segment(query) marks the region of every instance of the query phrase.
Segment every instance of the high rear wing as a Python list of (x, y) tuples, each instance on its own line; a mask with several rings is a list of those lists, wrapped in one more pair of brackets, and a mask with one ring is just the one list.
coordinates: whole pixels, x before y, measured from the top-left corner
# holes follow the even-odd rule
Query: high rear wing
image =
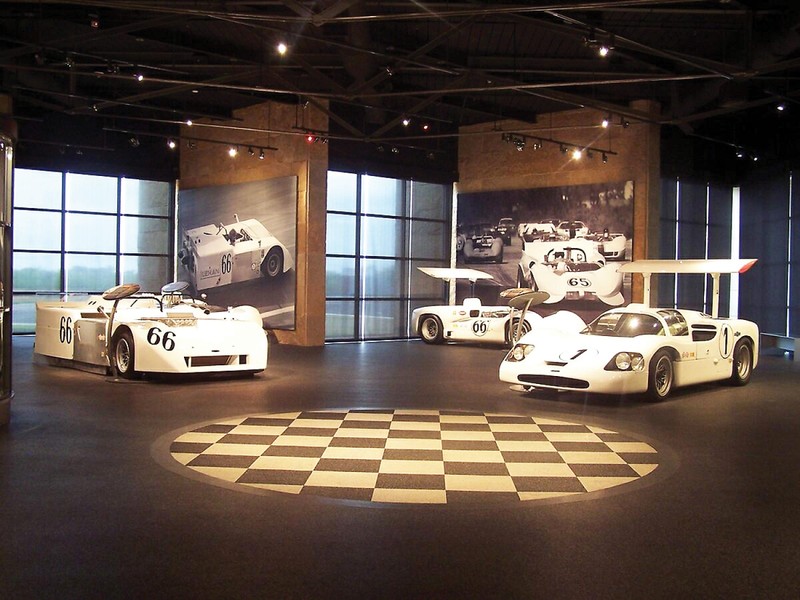
[(472, 282), (482, 279), (493, 279), (492, 275), (475, 269), (463, 268), (450, 268), (428, 267), (417, 267), (420, 271), (428, 275), (436, 278), (448, 280), (459, 279), (467, 279)]
[(638, 260), (620, 266), (618, 271), (624, 273), (642, 273), (644, 280), (644, 297), (643, 301), (646, 306), (650, 306), (650, 278), (652, 274), (684, 274), (688, 273), (703, 274), (711, 274), (713, 282), (712, 305), (712, 317), (718, 317), (719, 293), (719, 279), (721, 273), (744, 273), (756, 263), (757, 259), (686, 259), (684, 260)]

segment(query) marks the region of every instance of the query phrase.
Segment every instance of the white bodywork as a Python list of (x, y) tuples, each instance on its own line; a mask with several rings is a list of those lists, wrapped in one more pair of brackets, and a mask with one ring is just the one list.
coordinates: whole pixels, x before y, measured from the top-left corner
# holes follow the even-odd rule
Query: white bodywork
[(574, 220), (572, 221), (563, 221), (557, 224), (556, 229), (557, 233), (569, 239), (579, 237), (584, 237), (589, 234), (589, 229), (583, 221)]
[(519, 224), (518, 229), (518, 236), (528, 241), (529, 239), (542, 238), (547, 236), (556, 234), (556, 226), (550, 221), (546, 221), (542, 222), (532, 222)]
[(114, 346), (124, 333), (128, 331), (133, 347), (133, 372), (142, 373), (261, 372), (267, 367), (268, 343), (258, 310), (251, 306), (239, 306), (215, 312), (204, 303), (178, 294), (142, 294), (119, 299), (111, 322), (115, 301), (94, 295), (84, 301), (62, 302), (41, 302), (36, 305), (35, 354), (60, 360), (73, 366), (108, 372), (113, 366)]
[(627, 239), (625, 235), (621, 233), (594, 233), (586, 236), (586, 238), (594, 242), (599, 253), (608, 260), (614, 260), (621, 261), (626, 259), (626, 253)]
[[(522, 312), (507, 306), (482, 306), (479, 298), (466, 298), (461, 305), (436, 305), (417, 308), (412, 312), (411, 323), (412, 331), (417, 333), (428, 343), (440, 343), (446, 341), (485, 343), (508, 345), (513, 340)], [(480, 279), (491, 279), (492, 275), (475, 269), (419, 267), (420, 271), (434, 277), (446, 280), (467, 279), (473, 283)], [(526, 311), (524, 317), (525, 331), (530, 330), (541, 318), (538, 314)], [(435, 334), (430, 333), (434, 330), (428, 328), (429, 324), (436, 329)]]
[(551, 296), (545, 303), (554, 303), (565, 300), (598, 299), (611, 306), (621, 305), (624, 301), (622, 293), (623, 276), (615, 265), (606, 264), (605, 258), (598, 251), (595, 243), (585, 238), (559, 241), (537, 241), (525, 242), (518, 270), (517, 285), (545, 291)]
[[(647, 392), (651, 399), (663, 399), (675, 387), (707, 382), (727, 380), (736, 385), (745, 385), (758, 362), (759, 332), (757, 324), (743, 319), (716, 317), (716, 304), (712, 310), (713, 316), (698, 311), (672, 308), (651, 308), (644, 304), (633, 304), (606, 311), (580, 332), (557, 331), (540, 326), (520, 339), (502, 362), (499, 373), (501, 381), (536, 388), (619, 394)], [(649, 276), (653, 273), (710, 273), (714, 280), (713, 297), (718, 298), (719, 273), (745, 272), (756, 260), (738, 260), (635, 261), (626, 265), (626, 272), (645, 274), (645, 298), (649, 302)]]
[(180, 260), (192, 275), (194, 287), (198, 291), (262, 277), (273, 278), (292, 269), (294, 265), (292, 257), (285, 246), (267, 230), (261, 222), (255, 219), (240, 221), (236, 215), (236, 221), (228, 225), (219, 225), (211, 224), (187, 230), (182, 237), (182, 248), (179, 254)]

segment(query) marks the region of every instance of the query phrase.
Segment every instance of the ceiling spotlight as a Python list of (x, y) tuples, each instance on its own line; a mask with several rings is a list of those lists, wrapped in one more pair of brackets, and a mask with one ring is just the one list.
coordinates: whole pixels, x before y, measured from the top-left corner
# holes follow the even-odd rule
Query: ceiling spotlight
[(593, 151), (590, 149), (586, 149), (586, 156), (588, 159), (592, 159), (594, 155)]
[(252, 147), (248, 147), (248, 155), (250, 156), (254, 156), (255, 152), (253, 148)]
[(737, 149), (736, 153), (736, 157), (740, 159), (744, 158), (745, 154), (744, 153), (741, 149)]
[(388, 74), (386, 75), (393, 76), (394, 74), (394, 73), (391, 67), (387, 65), (386, 67), (385, 65), (385, 72)]
[(577, 148), (574, 148), (571, 154), (573, 160), (579, 160), (581, 159), (583, 154), (581, 150)]
[(174, 139), (170, 138), (167, 141), (167, 147), (174, 150), (175, 149), (177, 145)]
[(191, 140), (190, 140), (188, 141), (187, 142), (187, 148), (191, 149), (192, 150), (196, 149), (197, 146), (195, 141)]
[(277, 50), (278, 54), (282, 56), (286, 54), (288, 48), (286, 44), (282, 42), (280, 42), (277, 46)]
[(567, 149), (565, 145), (564, 144), (560, 144), (559, 148), (561, 153), (565, 154), (567, 153)]
[(399, 148), (395, 146), (394, 145), (391, 149), (391, 152), (394, 154), (399, 154)]
[(73, 57), (69, 56), (66, 56), (65, 61), (65, 66), (70, 69), (74, 67), (75, 65)]
[(305, 138), (308, 143), (314, 143), (318, 141), (318, 137), (312, 134), (307, 134)]
[(606, 153), (604, 151), (602, 154), (602, 161), (605, 165), (608, 161), (608, 157)]
[(382, 153), (383, 151), (384, 153), (385, 149), (383, 145), (378, 145), (376, 149), (377, 149), (377, 151)]
[(435, 160), (436, 156), (434, 152), (433, 151), (429, 151), (427, 154), (428, 161), (429, 160)]
[(608, 128), (610, 124), (610, 116), (603, 118), (603, 120), (601, 122), (601, 127), (604, 128)]
[(776, 106), (776, 110), (780, 112), (781, 112), (785, 111), (787, 107), (785, 103), (782, 102)]
[(758, 156), (754, 155), (752, 158), (753, 163), (754, 162), (757, 162), (759, 160)]
[(90, 14), (89, 17), (90, 17), (90, 21), (89, 21), (91, 29), (98, 29), (100, 25), (99, 17), (98, 16), (94, 14)]
[(406, 117), (402, 119), (402, 123), (404, 127), (408, 127), (411, 121), (410, 118)]
[(426, 123), (422, 125), (422, 129), (423, 131), (427, 131), (430, 129), (430, 125), (427, 123)]
[(624, 119), (622, 119), (621, 122), (622, 127), (625, 128), (629, 127), (630, 123), (628, 120)]
[(135, 73), (134, 76), (135, 79), (140, 82), (143, 81), (144, 77), (145, 76), (141, 73)]
[(186, 125), (191, 127), (193, 125), (193, 121), (191, 119), (187, 119), (185, 122)]
[(611, 48), (607, 45), (603, 44), (598, 47), (598, 55), (601, 57), (606, 57), (609, 53)]
[(135, 148), (140, 146), (140, 142), (137, 136), (134, 135), (130, 137), (128, 141), (131, 146)]
[(238, 147), (232, 146), (230, 146), (228, 150), (228, 155), (232, 158), (236, 157), (238, 153)]
[(523, 151), (525, 147), (526, 143), (524, 139), (522, 139), (518, 138), (514, 140), (514, 145), (517, 151)]
[(265, 153), (263, 149), (261, 149), (258, 157), (260, 161), (265, 159)]

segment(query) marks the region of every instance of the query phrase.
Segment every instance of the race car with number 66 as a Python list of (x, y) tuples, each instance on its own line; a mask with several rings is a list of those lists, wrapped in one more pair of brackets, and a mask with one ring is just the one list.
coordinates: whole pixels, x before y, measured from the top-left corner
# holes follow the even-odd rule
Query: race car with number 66
[(133, 378), (142, 373), (256, 373), (264, 370), (267, 364), (268, 342), (258, 310), (251, 306), (239, 306), (226, 309), (211, 306), (182, 292), (188, 288), (187, 282), (176, 282), (163, 287), (160, 294), (140, 293), (137, 284), (124, 284), (82, 301), (42, 302), (36, 304), (35, 354), (52, 363), (102, 373), (115, 373), (124, 378)]

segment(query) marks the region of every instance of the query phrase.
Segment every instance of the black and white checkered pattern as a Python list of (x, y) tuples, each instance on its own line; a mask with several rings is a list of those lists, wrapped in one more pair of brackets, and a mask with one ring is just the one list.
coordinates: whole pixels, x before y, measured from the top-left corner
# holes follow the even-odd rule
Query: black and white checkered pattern
[(199, 473), (231, 483), (291, 494), (311, 494), (344, 499), (392, 503), (430, 503), (477, 502), (493, 500), (533, 500), (594, 492), (635, 481), (658, 468), (658, 453), (651, 445), (603, 428), (543, 418), (516, 415), (422, 410), (344, 410), (254, 415), (209, 424), (183, 434), (173, 441), (169, 449), (174, 460)]

